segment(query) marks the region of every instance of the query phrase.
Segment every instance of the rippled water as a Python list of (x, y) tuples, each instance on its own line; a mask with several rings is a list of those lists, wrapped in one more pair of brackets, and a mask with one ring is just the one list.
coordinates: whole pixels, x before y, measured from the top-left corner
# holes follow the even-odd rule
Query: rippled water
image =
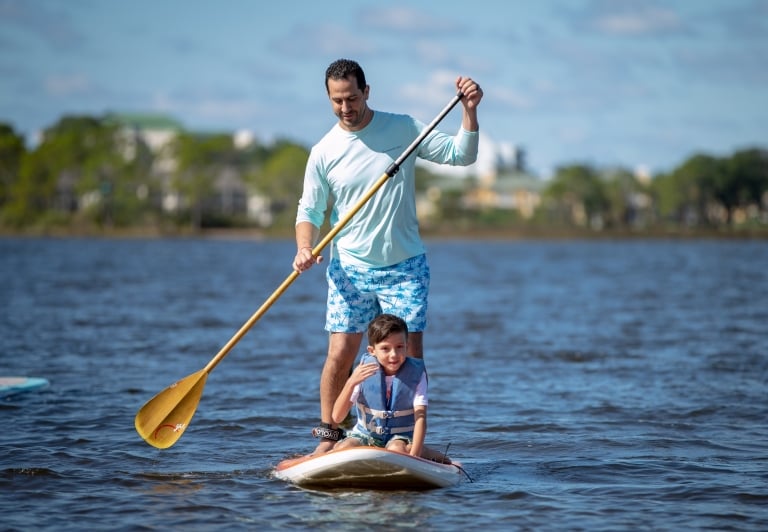
[(288, 275), (293, 246), (289, 241), (2, 239), (0, 243), (0, 375), (42, 376), (52, 381), (48, 389), (0, 400), (0, 526), (3, 530), (170, 529), (200, 530), (414, 528), (421, 530), (493, 529), (646, 530), (675, 529), (766, 530), (768, 520), (768, 245), (749, 241), (653, 241), (569, 242), (429, 241), (433, 279), (429, 329), (425, 341), (431, 379), (429, 442), (463, 462), (472, 479), (452, 488), (427, 492), (317, 492), (301, 490), (270, 477), (280, 459), (314, 448), (309, 431), (318, 418), (317, 382), (326, 346), (323, 324), (325, 284), (321, 268), (300, 276), (211, 374), (192, 426), (173, 448), (161, 451), (146, 445), (133, 430), (133, 417), (144, 402), (171, 383), (202, 368)]

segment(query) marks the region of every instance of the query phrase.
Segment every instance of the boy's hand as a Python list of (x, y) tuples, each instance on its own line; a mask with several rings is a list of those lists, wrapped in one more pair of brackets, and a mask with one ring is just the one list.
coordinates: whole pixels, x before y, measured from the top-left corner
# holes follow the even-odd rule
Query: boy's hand
[(371, 363), (363, 364), (358, 365), (354, 370), (350, 378), (353, 384), (357, 385), (378, 372), (379, 368), (379, 364), (376, 361)]

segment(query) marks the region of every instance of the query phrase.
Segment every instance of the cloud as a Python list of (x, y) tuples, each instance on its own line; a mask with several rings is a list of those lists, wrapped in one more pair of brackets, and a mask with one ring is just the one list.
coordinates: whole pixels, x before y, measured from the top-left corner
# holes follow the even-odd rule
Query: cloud
[(91, 84), (86, 76), (81, 73), (70, 74), (50, 75), (44, 81), (46, 93), (55, 97), (66, 97), (74, 95), (81, 95), (90, 92), (91, 88)]
[(586, 141), (589, 135), (589, 127), (583, 123), (579, 124), (564, 124), (558, 127), (556, 133), (558, 139), (562, 142), (569, 144), (581, 144)]
[(722, 25), (729, 37), (741, 41), (758, 41), (764, 43), (768, 42), (768, 0), (755, 0), (749, 3), (729, 4), (725, 8), (711, 13), (708, 17), (714, 25)]
[(445, 64), (453, 60), (453, 57), (450, 50), (444, 46), (444, 44), (435, 40), (419, 39), (414, 46), (414, 52), (421, 62), (427, 64)]
[(271, 43), (271, 48), (277, 52), (288, 57), (297, 58), (305, 58), (309, 56), (326, 58), (330, 57), (334, 58), (348, 56), (352, 50), (357, 57), (363, 56), (375, 52), (376, 48), (373, 43), (362, 35), (351, 33), (342, 27), (331, 24), (316, 24), (306, 25), (302, 24), (293, 27), (282, 36)]
[(606, 14), (595, 20), (595, 26), (600, 30), (606, 33), (615, 34), (633, 35), (656, 34), (677, 30), (680, 26), (680, 20), (672, 10), (654, 8), (645, 6), (643, 10), (631, 13), (616, 13)]
[(532, 99), (520, 92), (505, 86), (488, 86), (484, 85), (484, 98), (493, 99), (501, 103), (507, 108), (515, 110), (527, 110), (534, 107), (534, 103)]
[(194, 116), (223, 123), (230, 121), (238, 121), (245, 115), (252, 114), (258, 103), (245, 92), (210, 88), (176, 90), (171, 92), (157, 91), (152, 94), (152, 106), (155, 110), (178, 113), (187, 116)]
[(445, 70), (438, 69), (430, 73), (427, 80), (422, 82), (415, 80), (409, 83), (405, 83), (400, 90), (400, 95), (405, 99), (420, 106), (429, 108), (434, 107), (434, 102), (447, 101), (455, 94), (455, 84), (456, 74)]
[(358, 18), (361, 24), (372, 29), (411, 35), (430, 35), (452, 33), (461, 30), (461, 24), (444, 17), (409, 7), (377, 7), (361, 11)]
[(575, 21), (578, 25), (606, 35), (632, 37), (655, 36), (678, 33), (685, 30), (685, 24), (677, 12), (670, 8), (650, 1), (639, 2), (632, 0), (593, 0), (582, 13), (575, 13)]
[(705, 82), (711, 87), (729, 87), (742, 88), (749, 85), (754, 86), (764, 85), (768, 83), (768, 49), (761, 50), (749, 49), (736, 45), (730, 45), (712, 49), (677, 49), (669, 55), (677, 68), (678, 76), (683, 80), (689, 82)]
[(41, 2), (28, 2), (21, 0), (1, 0), (0, 5), (0, 28), (4, 27), (11, 28), (29, 34), (45, 43), (53, 50), (69, 50), (79, 48), (85, 41), (84, 35), (76, 29), (71, 18), (67, 12), (59, 9), (53, 9)]

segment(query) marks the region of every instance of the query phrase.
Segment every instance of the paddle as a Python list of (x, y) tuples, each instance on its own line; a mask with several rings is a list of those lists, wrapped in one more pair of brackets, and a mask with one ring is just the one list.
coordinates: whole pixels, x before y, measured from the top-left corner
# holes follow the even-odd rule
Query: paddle
[[(166, 388), (144, 404), (135, 417), (135, 427), (140, 436), (149, 444), (158, 448), (167, 448), (173, 445), (183, 434), (195, 412), (201, 397), (208, 375), (237, 343), (294, 281), (300, 274), (293, 271), (250, 318), (210, 361), (205, 367)], [(312, 255), (316, 257), (362, 207), (381, 187), (384, 183), (398, 172), (401, 164), (405, 161), (425, 138), (462, 98), (463, 94), (459, 91), (440, 113), (387, 169), (371, 188), (358, 202), (328, 233), (312, 250)]]

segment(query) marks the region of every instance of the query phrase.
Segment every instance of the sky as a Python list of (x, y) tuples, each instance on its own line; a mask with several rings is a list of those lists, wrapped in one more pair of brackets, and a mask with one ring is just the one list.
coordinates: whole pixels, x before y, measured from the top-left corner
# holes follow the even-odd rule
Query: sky
[[(33, 145), (40, 131), (67, 115), (101, 116), (106, 113), (157, 113), (173, 117), (191, 131), (231, 132), (250, 129), (263, 143), (282, 137), (310, 147), (335, 123), (323, 84), (327, 64), (340, 57), (356, 59), (365, 70), (370, 89), (369, 105), (375, 110), (407, 113), (428, 124), (454, 96), (456, 76), (468, 76), (481, 83), (485, 96), (479, 107), (482, 165), (492, 165), (496, 157), (513, 149), (524, 150), (529, 171), (546, 179), (562, 165), (618, 166), (651, 174), (670, 171), (698, 152), (727, 157), (738, 149), (768, 145), (768, 0), (424, 0), (377, 2), (365, 0), (343, 2), (226, 0), (216, 2), (189, 0), (0, 0), (0, 122), (9, 124)], [(438, 127), (451, 133), (460, 127), (461, 110), (455, 109)]]

